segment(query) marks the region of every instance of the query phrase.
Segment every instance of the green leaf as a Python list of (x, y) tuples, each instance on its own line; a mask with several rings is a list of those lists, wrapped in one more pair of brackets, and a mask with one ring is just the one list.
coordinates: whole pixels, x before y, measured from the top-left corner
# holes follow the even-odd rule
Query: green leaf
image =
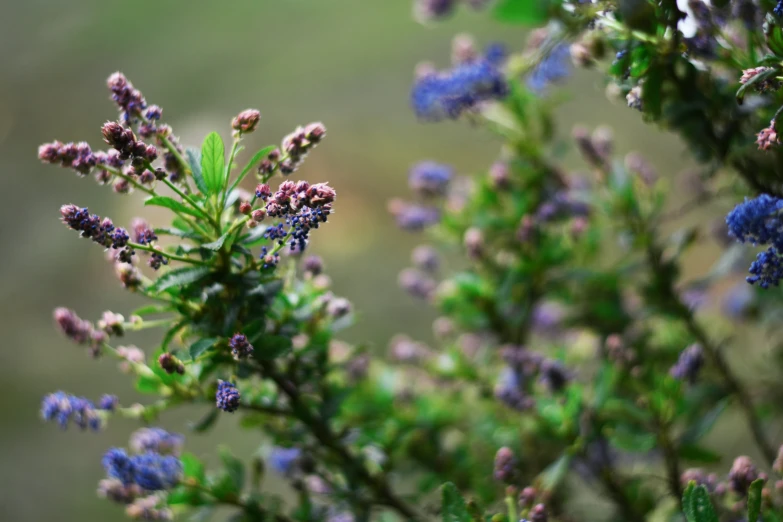
[(150, 394), (158, 394), (160, 391), (162, 383), (160, 379), (157, 375), (142, 375), (137, 379), (135, 389), (141, 393)]
[(189, 425), (189, 430), (199, 433), (207, 431), (211, 427), (212, 427), (218, 418), (219, 410), (213, 405), (207, 414), (199, 420)]
[(148, 305), (138, 308), (131, 313), (131, 317), (135, 315), (141, 317), (154, 314), (163, 313), (172, 310), (172, 308), (170, 305), (166, 305), (152, 304), (153, 305)]
[(189, 349), (189, 354), (193, 360), (197, 359), (200, 355), (210, 348), (217, 342), (218, 338), (204, 338), (206, 339), (201, 339), (192, 344)]
[(195, 267), (184, 267), (172, 270), (164, 274), (155, 281), (147, 290), (153, 293), (158, 293), (171, 287), (180, 286), (192, 283), (204, 277), (210, 272), (210, 268), (205, 266), (197, 266)]
[(697, 445), (695, 444), (683, 444), (678, 449), (678, 454), (680, 458), (689, 461), (703, 463), (715, 463), (721, 461), (721, 455), (715, 452)]
[(164, 227), (160, 228), (154, 228), (153, 231), (156, 235), (167, 235), (188, 239), (200, 240), (203, 237), (199, 234), (192, 231), (175, 228), (169, 228)]
[(609, 438), (610, 444), (619, 449), (632, 452), (642, 453), (652, 450), (657, 444), (657, 437), (652, 433), (641, 431), (636, 431), (631, 427), (620, 425), (615, 430)]
[(548, 20), (549, 14), (550, 0), (502, 0), (494, 7), (493, 14), (495, 18), (501, 21), (529, 26), (539, 26), (545, 24)]
[(696, 513), (694, 503), (694, 493), (696, 485), (696, 481), (690, 481), (686, 487), (683, 493), (683, 499), (682, 504), (684, 513), (688, 522), (696, 522)]
[(225, 151), (223, 142), (221, 138), (216, 132), (212, 132), (204, 140), (201, 151), (201, 165), (202, 173), (206, 190), (205, 195), (212, 195), (217, 194), (223, 189), (224, 179), (225, 157)]
[(219, 454), (228, 475), (231, 479), (237, 491), (241, 491), (244, 487), (245, 475), (244, 466), (242, 462), (232, 454), (228, 448), (222, 445), (219, 449)]
[(698, 441), (709, 432), (725, 410), (728, 404), (728, 398), (720, 401), (711, 409), (701, 417), (692, 422), (685, 431), (680, 439), (681, 443), (693, 443)]
[(248, 247), (253, 247), (268, 240), (263, 236), (268, 227), (263, 225), (259, 225), (251, 230), (250, 232), (242, 237), (241, 242), (244, 245)]
[(442, 485), (442, 522), (471, 522), (471, 518), (466, 506), (465, 502), (454, 484), (449, 482)]
[(184, 452), (180, 459), (183, 466), (183, 473), (186, 478), (192, 479), (200, 484), (204, 482), (205, 478), (205, 469), (203, 463), (192, 453)]
[(221, 249), (223, 245), (229, 234), (226, 233), (216, 240), (212, 242), (201, 245), (202, 248), (205, 248), (210, 250), (217, 251)]
[[(244, 178), (246, 174), (271, 152), (277, 147), (274, 145), (270, 145), (258, 151), (254, 155), (248, 163), (243, 169), (239, 175), (238, 180), (240, 180)], [(237, 183), (233, 184), (236, 185)]]
[(288, 352), (292, 347), (292, 340), (288, 337), (276, 335), (262, 335), (258, 342), (254, 343), (254, 350), (253, 357), (259, 360), (272, 360)]
[(572, 456), (568, 454), (563, 454), (559, 459), (547, 467), (542, 474), (542, 486), (545, 491), (554, 491), (559, 484), (564, 480), (568, 472), (572, 460)]
[(747, 520), (750, 522), (756, 522), (758, 521), (761, 509), (762, 497), (762, 490), (764, 483), (764, 479), (758, 479), (753, 481), (749, 487), (748, 494), (748, 516)]
[(164, 207), (169, 209), (196, 217), (201, 217), (205, 215), (204, 213), (197, 210), (190, 206), (187, 206), (180, 202), (170, 197), (164, 196), (154, 196), (144, 201), (144, 206), (151, 206), (151, 205)]
[(685, 514), (689, 522), (719, 522), (718, 518), (710, 499), (708, 491), (704, 485), (694, 486), (690, 485), (686, 491), (685, 496), (689, 500), (684, 502)]
[(186, 151), (186, 157), (192, 172), (194, 181), (197, 187), (202, 194), (207, 194), (207, 188), (202, 174), (201, 161), (201, 152), (195, 148), (188, 148)]

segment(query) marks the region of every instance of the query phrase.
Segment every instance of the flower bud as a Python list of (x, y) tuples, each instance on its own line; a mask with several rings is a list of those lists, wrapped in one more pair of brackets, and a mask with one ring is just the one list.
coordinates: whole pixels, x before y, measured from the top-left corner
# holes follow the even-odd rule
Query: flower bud
[(260, 111), (253, 109), (248, 109), (239, 113), (232, 121), (232, 128), (237, 132), (245, 134), (253, 132), (260, 120)]

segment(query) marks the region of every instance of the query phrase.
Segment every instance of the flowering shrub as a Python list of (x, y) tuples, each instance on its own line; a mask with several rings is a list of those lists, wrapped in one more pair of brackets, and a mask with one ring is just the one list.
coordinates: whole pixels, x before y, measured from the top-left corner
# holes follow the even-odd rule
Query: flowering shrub
[[(751, 262), (746, 284), (729, 292), (721, 309), (732, 321), (752, 319), (764, 333), (775, 334), (782, 302), (775, 289), (783, 275), (783, 186), (778, 175), (783, 157), (777, 136), (783, 54), (783, 4), (771, 1), (577, 0), (417, 0), (414, 11), (421, 21), (435, 21), (462, 7), (485, 8), (501, 21), (535, 27), (525, 49), (507, 51), (495, 42), (480, 50), (468, 36), (455, 37), (450, 67), (417, 66), (410, 98), (414, 114), (428, 124), (462, 119), (495, 135), (503, 143), (496, 162), (470, 177), (458, 167), (427, 159), (409, 170), (410, 200), (391, 200), (389, 210), (401, 229), (432, 238), (412, 251), (411, 266), (399, 272), (400, 287), (439, 310), (432, 346), (401, 333), (390, 341), (386, 358), (340, 341), (336, 335), (353, 321), (351, 303), (333, 293), (321, 259), (306, 254), (311, 235), (334, 211), (336, 192), (329, 184), (294, 180), (308, 153), (325, 138), (325, 126), (312, 122), (241, 162), (242, 139), (260, 124), (260, 112), (248, 109), (235, 116), (228, 157), (219, 134), (209, 133), (200, 149), (183, 147), (161, 115), (120, 72), (107, 83), (120, 115), (101, 129), (109, 151), (93, 151), (86, 142), (41, 145), (39, 159), (94, 177), (120, 194), (143, 192), (145, 205), (168, 208), (173, 218), (166, 227), (137, 217), (127, 229), (71, 203), (59, 209), (64, 225), (104, 248), (122, 286), (153, 303), (125, 315), (109, 312), (93, 323), (62, 307), (53, 314), (60, 331), (94, 357), (113, 356), (142, 392), (158, 398), (132, 405), (110, 394), (95, 402), (59, 391), (43, 398), (42, 418), (95, 431), (117, 415), (153, 424), (165, 411), (183, 403), (203, 404), (206, 413), (190, 431), (207, 431), (220, 415), (236, 415), (242, 428), (263, 433), (264, 451), (246, 463), (220, 448), (222, 468), (210, 471), (187, 449), (187, 437), (149, 426), (132, 433), (128, 449), (106, 449), (99, 495), (124, 506), (131, 519), (164, 520), (189, 513), (201, 521), (221, 504), (234, 508), (233, 520), (442, 520), (446, 521), (647, 520), (782, 520), (783, 456), (767, 418), (779, 412), (776, 383), (746, 382), (727, 353), (740, 347), (705, 302), (715, 295), (711, 287), (747, 268), (745, 243), (767, 247)], [(574, 67), (595, 67), (606, 77), (610, 96), (622, 98), (646, 120), (678, 133), (703, 167), (693, 184), (693, 201), (671, 211), (667, 183), (639, 153), (616, 159), (610, 130), (574, 128), (571, 141), (582, 157), (582, 171), (569, 173), (555, 161), (562, 146), (553, 127), (548, 94)], [(727, 194), (739, 203), (711, 231), (725, 254), (694, 281), (683, 278), (683, 263), (696, 245), (709, 240), (699, 225), (670, 232), (681, 217)], [(730, 415), (750, 432), (755, 459), (738, 455), (730, 466), (704, 441), (714, 425)], [(165, 332), (155, 350), (116, 345), (127, 332), (160, 327)], [(260, 488), (266, 466), (293, 487), (294, 497), (283, 502)], [(603, 501), (587, 513), (574, 501), (586, 492)], [(463, 257), (447, 271), (441, 259), (446, 252)], [(258, 178), (253, 193), (242, 189), (250, 172)]]

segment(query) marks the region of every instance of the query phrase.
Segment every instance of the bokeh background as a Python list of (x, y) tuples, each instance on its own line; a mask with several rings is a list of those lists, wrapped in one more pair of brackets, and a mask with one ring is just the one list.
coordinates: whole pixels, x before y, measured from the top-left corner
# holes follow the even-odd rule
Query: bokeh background
[[(230, 118), (242, 108), (256, 107), (264, 117), (248, 148), (277, 142), (297, 125), (320, 120), (328, 127), (328, 137), (296, 175), (313, 182), (329, 180), (338, 191), (337, 215), (314, 238), (312, 249), (324, 256), (336, 292), (351, 299), (359, 311), (358, 324), (346, 334), (349, 340), (369, 341), (379, 352), (398, 331), (428, 340), (433, 313), (396, 289), (397, 272), (407, 265), (410, 249), (423, 239), (397, 230), (386, 212), (387, 200), (406, 193), (407, 168), (420, 159), (452, 162), (463, 175), (478, 172), (490, 165), (499, 148), (490, 135), (462, 124), (419, 124), (407, 106), (414, 64), (425, 59), (447, 66), (452, 35), (470, 31), (481, 44), (502, 40), (513, 50), (522, 48), (526, 35), (517, 28), (499, 25), (484, 14), (463, 11), (446, 22), (429, 28), (412, 21), (410, 0), (234, 0), (230, 2), (137, 0), (133, 2), (29, 0), (0, 2), (0, 298), (0, 521), (123, 521), (122, 509), (94, 498), (102, 454), (110, 445), (123, 445), (134, 425), (120, 419), (102, 433), (63, 432), (39, 419), (40, 398), (56, 388), (95, 398), (108, 390), (129, 404), (138, 397), (112, 360), (93, 361), (52, 329), (51, 309), (59, 305), (75, 308), (84, 318), (97, 319), (104, 309), (126, 314), (141, 302), (121, 291), (101, 250), (66, 230), (58, 220), (59, 204), (76, 203), (125, 224), (140, 210), (141, 195), (121, 196), (69, 171), (38, 163), (35, 150), (42, 141), (85, 141), (101, 149), (100, 124), (117, 116), (103, 82), (110, 72), (121, 69), (151, 102), (164, 107), (164, 118), (187, 145), (199, 145), (207, 132), (216, 129), (228, 138)], [(615, 126), (618, 151), (638, 149), (653, 159), (660, 174), (675, 173), (688, 165), (687, 154), (676, 139), (642, 123), (637, 113), (607, 99), (600, 77), (581, 70), (555, 92), (564, 99), (557, 112), (561, 135), (566, 141), (574, 122)], [(189, 449), (208, 457), (218, 441), (228, 442), (244, 457), (260, 443), (254, 434), (238, 433), (230, 419), (223, 418), (213, 435), (189, 438)], [(182, 432), (200, 410), (182, 410), (166, 416), (163, 425)], [(154, 336), (134, 335), (126, 341), (152, 351)], [(579, 165), (572, 152), (565, 152), (565, 165)], [(271, 477), (270, 488), (283, 487)]]

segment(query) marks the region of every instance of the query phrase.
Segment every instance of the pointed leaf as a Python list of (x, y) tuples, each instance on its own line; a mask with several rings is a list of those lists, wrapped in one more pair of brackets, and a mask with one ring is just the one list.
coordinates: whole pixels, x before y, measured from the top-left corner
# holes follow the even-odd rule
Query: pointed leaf
[(182, 454), (180, 459), (183, 466), (183, 473), (186, 478), (193, 479), (200, 484), (204, 482), (205, 478), (205, 470), (204, 465), (194, 454), (186, 452)]
[(228, 233), (226, 233), (216, 240), (212, 242), (201, 245), (202, 248), (205, 248), (210, 250), (217, 251), (221, 249), (224, 243), (228, 236)]
[(188, 148), (186, 151), (186, 157), (192, 172), (194, 181), (197, 187), (201, 193), (206, 195), (208, 191), (202, 174), (201, 161), (201, 152), (195, 148)]
[(207, 431), (214, 424), (218, 418), (219, 411), (214, 404), (207, 414), (199, 420), (193, 423), (190, 423), (189, 428), (190, 430), (198, 433)]
[(201, 151), (201, 167), (206, 190), (206, 195), (213, 195), (219, 193), (223, 188), (225, 161), (225, 151), (223, 142), (221, 138), (216, 132), (212, 132), (204, 140)]
[[(248, 163), (243, 169), (239, 175), (238, 180), (240, 180), (244, 178), (246, 174), (277, 147), (275, 145), (271, 145), (260, 149), (262, 150), (257, 151)], [(239, 183), (235, 183), (234, 186), (237, 184)]]
[(195, 232), (181, 229), (177, 228), (154, 228), (153, 231), (156, 235), (169, 235), (182, 238), (188, 239), (192, 239), (197, 240), (202, 238), (202, 236)]
[(471, 518), (466, 506), (465, 502), (454, 484), (450, 482), (443, 484), (442, 491), (442, 522), (470, 522)]
[(204, 277), (210, 272), (210, 268), (205, 266), (198, 266), (194, 267), (185, 267), (172, 270), (164, 274), (155, 281), (147, 290), (154, 293), (158, 293), (169, 288), (176, 286), (180, 286), (192, 283)]
[(695, 522), (720, 522), (712, 504), (708, 491), (704, 485), (699, 485), (694, 488), (691, 502), (692, 502), (693, 513), (695, 514)]
[(694, 492), (696, 485), (696, 481), (690, 481), (686, 487), (683, 493), (683, 499), (682, 504), (684, 513), (688, 522), (697, 522), (696, 513), (694, 503)]
[(237, 491), (241, 491), (244, 486), (245, 476), (243, 463), (231, 453), (227, 447), (223, 446), (219, 448), (219, 454), (227, 473), (234, 484)]
[(195, 360), (203, 353), (210, 348), (217, 342), (218, 338), (205, 338), (195, 342), (190, 346), (189, 351), (191, 358)]
[(764, 483), (764, 479), (758, 479), (753, 481), (749, 487), (748, 494), (748, 522), (756, 522), (758, 521), (761, 509), (762, 497), (762, 491)]
[(166, 196), (154, 196), (144, 201), (144, 206), (151, 206), (151, 205), (164, 207), (169, 209), (196, 217), (203, 217), (205, 214), (170, 197)]

